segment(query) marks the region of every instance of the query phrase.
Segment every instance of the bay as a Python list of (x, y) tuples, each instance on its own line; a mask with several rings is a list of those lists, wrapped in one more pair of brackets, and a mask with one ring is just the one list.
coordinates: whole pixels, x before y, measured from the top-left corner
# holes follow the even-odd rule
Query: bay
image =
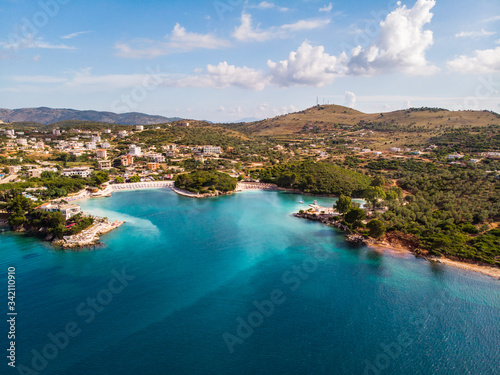
[[(295, 218), (291, 214), (317, 199), (320, 205), (332, 205), (334, 200), (273, 192), (246, 192), (220, 198), (196, 200), (179, 196), (167, 189), (115, 192), (112, 197), (81, 202), (84, 211), (115, 220), (126, 220), (125, 225), (102, 237), (103, 247), (81, 251), (60, 251), (36, 239), (8, 232), (0, 233), (0, 280), (6, 280), (7, 267), (16, 266), (17, 306), (16, 345), (18, 366), (46, 365), (39, 374), (456, 374), (498, 374), (500, 338), (500, 285), (498, 280), (405, 255), (381, 254), (369, 248), (346, 243), (342, 233), (324, 225)], [(51, 338), (66, 330), (69, 325), (77, 328), (78, 334), (54, 352)], [(33, 362), (34, 353), (49, 354), (52, 358)], [(7, 306), (6, 293), (2, 293), (2, 306)], [(126, 280), (109, 283), (118, 276)]]

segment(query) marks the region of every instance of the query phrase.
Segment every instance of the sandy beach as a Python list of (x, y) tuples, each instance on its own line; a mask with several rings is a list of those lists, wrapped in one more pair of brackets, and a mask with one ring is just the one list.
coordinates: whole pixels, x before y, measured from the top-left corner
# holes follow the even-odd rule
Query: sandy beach
[[(427, 260), (441, 263), (445, 265), (454, 267), (473, 272), (477, 272), (492, 277), (496, 278), (500, 280), (500, 268), (490, 266), (471, 263), (464, 262), (453, 260), (443, 257), (439, 258), (433, 257), (423, 257)], [(377, 251), (384, 252), (389, 252), (393, 255), (400, 256), (414, 256), (414, 254), (408, 249), (401, 246), (395, 246), (388, 243), (384, 241), (385, 242), (377, 242), (367, 245)]]

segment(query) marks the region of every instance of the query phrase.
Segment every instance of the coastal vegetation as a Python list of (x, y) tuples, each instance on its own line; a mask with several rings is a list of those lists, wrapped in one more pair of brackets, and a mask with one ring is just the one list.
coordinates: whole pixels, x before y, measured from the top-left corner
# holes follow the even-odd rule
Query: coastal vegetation
[(43, 201), (67, 196), (69, 194), (76, 193), (88, 186), (99, 186), (109, 181), (109, 177), (108, 173), (101, 171), (93, 173), (90, 177), (86, 178), (75, 176), (69, 177), (65, 177), (53, 172), (43, 171), (40, 178), (31, 178), (24, 182), (16, 183), (10, 183), (0, 184), (0, 195), (3, 191), (4, 194), (10, 191), (21, 191), (29, 188), (33, 189), (42, 188), (32, 193), (34, 195)]
[(498, 244), (498, 230), (488, 231), (490, 227), (489, 223), (499, 222), (500, 216), (500, 182), (482, 170), (465, 170), (458, 168), (438, 169), (433, 173), (420, 173), (406, 172), (398, 182), (399, 186), (409, 193), (404, 199), (393, 199), (384, 201), (388, 211), (375, 214), (385, 225), (389, 231), (397, 231), (414, 236), (420, 247), (434, 255), (442, 255), (500, 265), (500, 248)]
[(306, 193), (316, 194), (339, 195), (343, 194), (349, 196), (360, 197), (365, 190), (369, 187), (371, 179), (369, 177), (358, 172), (346, 169), (337, 165), (323, 162), (305, 162), (296, 164), (277, 165), (260, 171), (260, 178), (263, 182), (274, 183), (283, 188), (296, 189)]
[(40, 210), (36, 210), (32, 201), (20, 194), (15, 194), (8, 199), (5, 209), (10, 215), (7, 221), (11, 227), (16, 230), (23, 230), (30, 234), (41, 236), (49, 235), (53, 238), (61, 238), (66, 235), (71, 235), (78, 234), (92, 225), (94, 221), (93, 217), (84, 215), (80, 213), (66, 220), (60, 212), (44, 212)]
[(175, 180), (175, 187), (194, 193), (214, 193), (218, 191), (226, 193), (233, 191), (236, 189), (237, 180), (227, 174), (211, 170), (209, 171), (196, 171), (186, 174), (178, 175)]

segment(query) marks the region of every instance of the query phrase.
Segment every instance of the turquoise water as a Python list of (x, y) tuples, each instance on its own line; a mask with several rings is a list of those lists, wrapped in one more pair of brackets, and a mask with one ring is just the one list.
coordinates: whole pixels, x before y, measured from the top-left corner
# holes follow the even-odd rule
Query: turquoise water
[[(112, 197), (81, 202), (84, 210), (112, 219), (127, 220), (121, 228), (103, 237), (104, 246), (91, 251), (62, 252), (34, 239), (10, 233), (0, 234), (0, 279), (5, 281), (8, 266), (15, 266), (17, 281), (16, 370), (0, 363), (2, 374), (18, 374), (21, 365), (40, 374), (239, 374), (499, 374), (500, 352), (500, 282), (490, 278), (407, 256), (382, 255), (367, 248), (346, 244), (341, 233), (331, 228), (292, 217), (291, 213), (307, 206), (315, 198), (274, 192), (247, 192), (216, 199), (195, 200), (178, 196), (167, 189), (115, 193)], [(317, 198), (319, 204), (331, 205), (334, 200)], [(59, 337), (59, 348), (52, 346), (51, 337)], [(6, 293), (2, 293), (1, 305), (7, 307)], [(115, 279), (124, 271), (126, 280)], [(3, 326), (5, 347), (7, 326)]]

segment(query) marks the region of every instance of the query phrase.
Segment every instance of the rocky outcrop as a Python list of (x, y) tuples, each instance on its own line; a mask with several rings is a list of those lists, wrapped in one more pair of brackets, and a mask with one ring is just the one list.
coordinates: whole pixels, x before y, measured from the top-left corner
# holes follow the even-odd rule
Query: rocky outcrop
[(331, 220), (331, 216), (329, 215), (322, 215), (312, 214), (305, 212), (303, 213), (298, 213), (292, 214), (296, 217), (302, 218), (315, 221), (318, 221), (324, 224), (340, 229), (345, 232), (350, 233), (351, 233), (351, 231), (349, 227), (336, 220)]

